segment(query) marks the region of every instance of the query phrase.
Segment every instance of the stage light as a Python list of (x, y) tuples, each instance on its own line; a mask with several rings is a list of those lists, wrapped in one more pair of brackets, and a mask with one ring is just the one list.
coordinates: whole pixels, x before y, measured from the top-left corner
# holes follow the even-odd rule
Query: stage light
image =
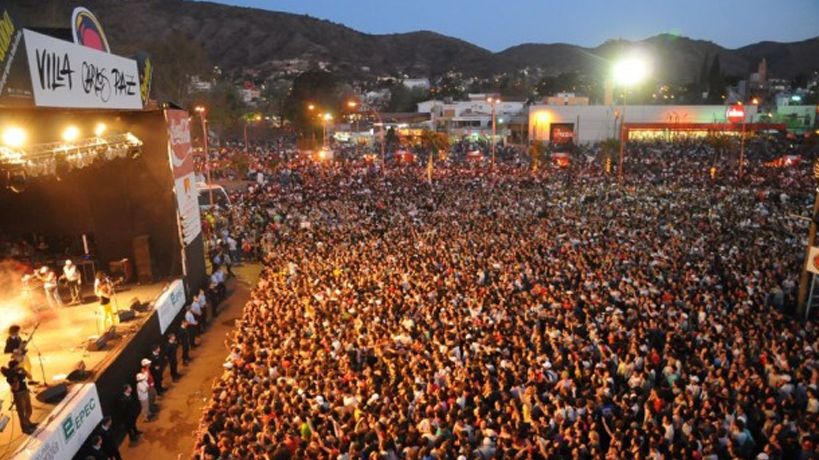
[(107, 128), (107, 127), (105, 123), (98, 123), (95, 127), (94, 132), (97, 137), (98, 137), (102, 136), (105, 132)]
[(79, 129), (75, 126), (69, 126), (63, 131), (62, 135), (62, 139), (66, 142), (72, 142), (78, 139), (80, 134)]
[(18, 148), (22, 146), (25, 142), (26, 138), (26, 132), (21, 128), (12, 126), (5, 129), (2, 134), (2, 141), (5, 146), (12, 148)]

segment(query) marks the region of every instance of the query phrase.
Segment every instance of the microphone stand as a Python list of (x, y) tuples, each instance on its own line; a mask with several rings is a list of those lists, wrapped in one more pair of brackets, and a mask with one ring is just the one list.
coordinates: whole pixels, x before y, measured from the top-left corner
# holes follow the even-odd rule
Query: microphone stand
[(45, 374), (43, 361), (40, 349), (34, 344), (30, 342), (29, 343), (28, 345), (32, 345), (36, 351), (37, 353), (39, 363), (41, 371), (42, 379), (41, 387), (42, 386), (48, 387), (49, 386), (46, 379), (46, 374)]

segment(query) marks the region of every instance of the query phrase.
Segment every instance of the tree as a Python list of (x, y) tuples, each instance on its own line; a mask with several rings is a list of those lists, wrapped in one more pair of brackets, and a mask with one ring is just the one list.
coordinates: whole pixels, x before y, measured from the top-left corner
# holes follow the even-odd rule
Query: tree
[(271, 80), (266, 83), (264, 91), (262, 95), (264, 102), (263, 110), (267, 113), (271, 114), (278, 118), (280, 127), (284, 125), (286, 103), (292, 89), (292, 82), (282, 79)]
[(387, 111), (392, 112), (413, 112), (417, 110), (417, 103), (429, 98), (429, 94), (424, 88), (406, 88), (402, 83), (398, 83), (390, 87), (390, 99), (387, 105)]
[(429, 130), (425, 130), (421, 132), (420, 141), (422, 149), (429, 154), (433, 154), (442, 151), (447, 151), (450, 145), (449, 140), (446, 134)]
[(178, 31), (172, 31), (169, 36), (153, 42), (146, 49), (152, 60), (154, 71), (151, 91), (154, 99), (171, 101), (185, 107), (191, 100), (192, 95), (189, 90), (190, 83), (193, 76), (200, 76), (206, 74), (209, 68), (207, 55), (203, 47)]
[(529, 147), (528, 151), (533, 170), (537, 170), (540, 166), (541, 167), (544, 161), (546, 152), (546, 146), (541, 142), (534, 142)]
[[(303, 132), (312, 131), (317, 132), (321, 128), (321, 123), (318, 117), (321, 113), (328, 112), (337, 116), (342, 108), (344, 94), (342, 85), (336, 76), (330, 72), (319, 70), (308, 70), (295, 78), (290, 92), (285, 102), (284, 113), (296, 130)], [(308, 106), (312, 104), (316, 108), (312, 111), (308, 110)]]
[(246, 104), (243, 101), (237, 88), (228, 81), (223, 81), (218, 83), (207, 93), (200, 94), (194, 97), (195, 105), (201, 104), (207, 107), (207, 116), (209, 124), (209, 128), (216, 132), (220, 137), (225, 136), (231, 130), (236, 131), (240, 124), (243, 116), (247, 110)]
[(723, 102), (722, 97), (724, 95), (725, 85), (725, 80), (721, 68), (719, 56), (718, 54), (714, 56), (708, 75), (708, 96), (707, 101), (710, 103), (714, 103), (718, 104)]

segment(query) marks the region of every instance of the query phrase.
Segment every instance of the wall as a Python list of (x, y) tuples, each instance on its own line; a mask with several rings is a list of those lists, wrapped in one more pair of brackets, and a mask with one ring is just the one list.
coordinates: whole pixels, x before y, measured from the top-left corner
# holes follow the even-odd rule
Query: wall
[[(586, 106), (534, 105), (529, 107), (529, 134), (531, 140), (549, 141), (550, 123), (574, 123), (577, 136), (577, 142), (581, 143), (598, 142), (616, 136), (615, 115), (623, 110), (622, 106), (606, 106), (602, 105)], [(720, 105), (698, 106), (686, 105), (637, 105), (625, 107), (625, 122), (692, 123), (721, 123), (726, 121), (725, 114), (728, 106)], [(757, 110), (756, 106), (748, 105), (746, 109), (746, 116), (749, 122), (754, 118)]]

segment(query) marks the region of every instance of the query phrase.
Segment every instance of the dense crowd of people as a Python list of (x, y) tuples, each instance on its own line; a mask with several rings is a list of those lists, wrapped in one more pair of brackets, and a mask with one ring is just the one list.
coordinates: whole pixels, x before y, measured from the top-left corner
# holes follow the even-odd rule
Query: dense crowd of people
[(202, 419), (195, 454), (196, 458), (469, 459), (510, 458), (815, 458), (819, 452), (819, 345), (816, 324), (793, 319), (805, 223), (788, 215), (808, 213), (814, 191), (809, 158), (793, 168), (766, 168), (751, 143), (744, 180), (736, 180), (736, 162), (698, 143), (655, 143), (634, 144), (628, 151), (625, 185), (604, 173), (599, 160), (586, 162), (580, 155), (567, 170), (532, 170), (499, 164), (493, 171), (455, 164), (439, 165), (429, 185), (424, 167), (375, 170), (362, 164), (300, 165), (300, 181), (279, 188), (256, 188), (244, 194), (241, 214), (265, 210), (263, 259), (265, 267), (230, 341), (230, 353)]

